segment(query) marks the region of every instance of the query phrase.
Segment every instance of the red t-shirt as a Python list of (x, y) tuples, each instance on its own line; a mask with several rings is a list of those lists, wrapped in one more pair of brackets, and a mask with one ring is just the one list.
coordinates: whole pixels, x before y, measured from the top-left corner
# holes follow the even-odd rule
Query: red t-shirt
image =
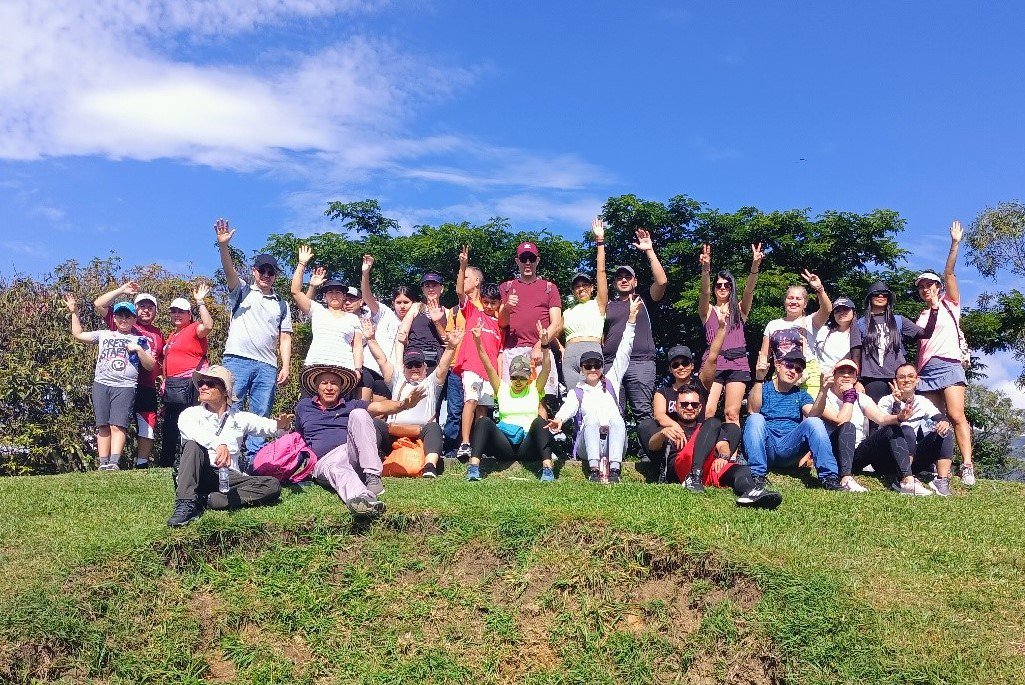
[(472, 371), (484, 379), (488, 378), (486, 371), (480, 358), (470, 332), (479, 322), (483, 322), (481, 339), (482, 347), (493, 365), (497, 367), (497, 360), (505, 336), (503, 330), (499, 325), (496, 317), (488, 316), (472, 302), (467, 300), (460, 311), (465, 319), (465, 327), (466, 335), (457, 353), (455, 362), (453, 366), (453, 372), (461, 376), (464, 370)]
[[(152, 370), (147, 371), (140, 363), (137, 386), (155, 388), (157, 379), (160, 375), (164, 356), (163, 352), (165, 341), (162, 332), (152, 325), (136, 323), (132, 330), (138, 335), (146, 337), (150, 346), (148, 351), (155, 356), (155, 364)], [(113, 307), (110, 307), (104, 320), (109, 330), (116, 331), (117, 329), (113, 314)]]
[(168, 337), (163, 351), (165, 368), (167, 378), (181, 375), (196, 369), (202, 359), (207, 356), (208, 348), (208, 339), (198, 337), (197, 332), (200, 322), (193, 322), (179, 331), (172, 332)]
[(509, 321), (505, 334), (504, 349), (528, 346), (532, 346), (539, 341), (536, 326), (538, 320), (546, 327), (551, 324), (550, 308), (561, 308), (561, 299), (556, 285), (543, 279), (538, 278), (528, 284), (516, 279), (506, 281), (500, 287), (503, 303), (507, 302), (510, 292), (515, 291), (518, 297), (518, 305), (510, 310)]

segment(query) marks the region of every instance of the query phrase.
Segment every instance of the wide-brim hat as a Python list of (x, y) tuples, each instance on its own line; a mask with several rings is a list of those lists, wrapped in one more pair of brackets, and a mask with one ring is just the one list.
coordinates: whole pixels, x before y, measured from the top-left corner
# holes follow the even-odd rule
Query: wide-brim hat
[(219, 365), (213, 365), (201, 370), (198, 369), (193, 372), (192, 377), (193, 384), (198, 388), (197, 381), (201, 378), (207, 378), (220, 381), (224, 386), (228, 401), (230, 403), (234, 403), (239, 400), (233, 393), (234, 380), (233, 375), (226, 367)]
[(304, 368), (300, 376), (300, 386), (308, 393), (313, 396), (317, 396), (316, 379), (321, 373), (330, 372), (340, 377), (340, 397), (347, 397), (359, 383), (359, 378), (354, 370), (344, 367), (332, 365), (314, 365)]

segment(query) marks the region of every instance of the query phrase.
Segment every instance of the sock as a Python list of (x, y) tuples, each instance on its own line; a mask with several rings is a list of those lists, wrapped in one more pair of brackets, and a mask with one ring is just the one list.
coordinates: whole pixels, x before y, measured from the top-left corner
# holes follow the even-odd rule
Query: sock
[(610, 461), (610, 470), (613, 471), (621, 471), (621, 465), (622, 465), (621, 461)]
[(113, 464), (119, 464), (121, 456), (122, 455), (118, 454), (112, 453), (109, 458), (109, 462)]
[(110, 463), (110, 457), (100, 457), (99, 460), (99, 465), (106, 465)]

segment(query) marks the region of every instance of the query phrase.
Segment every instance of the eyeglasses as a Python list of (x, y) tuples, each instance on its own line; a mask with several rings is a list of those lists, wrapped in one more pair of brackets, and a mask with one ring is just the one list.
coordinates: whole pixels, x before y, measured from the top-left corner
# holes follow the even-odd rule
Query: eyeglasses
[(915, 374), (911, 374), (909, 375), (900, 375), (896, 376), (895, 380), (899, 382), (914, 381), (919, 377)]
[(416, 369), (425, 366), (425, 362), (419, 361), (409, 361), (404, 363), (405, 369)]
[(201, 378), (196, 381), (197, 388), (207, 387), (218, 388), (223, 387), (221, 383), (215, 380), (205, 378)]
[(581, 366), (582, 369), (588, 371), (599, 370), (603, 368), (603, 365), (596, 363), (586, 363)]
[(278, 272), (272, 267), (268, 266), (264, 266), (257, 269), (258, 273), (263, 276), (275, 276)]
[(688, 359), (685, 361), (680, 361), (674, 360), (670, 362), (670, 368), (673, 370), (677, 369), (681, 367), (688, 366), (692, 365), (692, 360)]
[(537, 256), (530, 253), (526, 253), (519, 256), (518, 259), (519, 262), (524, 264), (529, 263), (533, 263), (537, 261)]
[(698, 409), (701, 405), (701, 401), (677, 401), (677, 408), (692, 409)]
[(629, 280), (633, 278), (633, 275), (626, 271), (622, 271), (614, 275), (616, 280)]
[(785, 368), (791, 371), (803, 372), (806, 366), (790, 361), (781, 361), (780, 364)]
[(715, 285), (715, 289), (721, 289), (728, 290), (732, 289), (732, 285), (728, 282), (717, 282)]

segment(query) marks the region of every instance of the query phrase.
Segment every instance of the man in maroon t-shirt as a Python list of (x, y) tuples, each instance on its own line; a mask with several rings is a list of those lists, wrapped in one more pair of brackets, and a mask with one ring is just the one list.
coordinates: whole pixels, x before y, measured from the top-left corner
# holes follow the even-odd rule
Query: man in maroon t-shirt
[(131, 280), (118, 288), (103, 294), (94, 301), (94, 309), (97, 315), (103, 318), (110, 330), (116, 330), (111, 307), (115, 300), (123, 295), (134, 295), (134, 301), (137, 311), (137, 322), (133, 329), (136, 334), (147, 337), (156, 362), (152, 370), (140, 369), (135, 398), (135, 407), (138, 435), (138, 444), (135, 468), (148, 468), (153, 450), (157, 420), (158, 405), (157, 380), (162, 372), (165, 339), (161, 331), (153, 325), (157, 309), (157, 299), (151, 294), (138, 292), (138, 285)]
[[(499, 314), (499, 323), (505, 330), (505, 337), (503, 346), (502, 377), (508, 379), (509, 362), (518, 355), (529, 354), (534, 368), (540, 368), (543, 353), (551, 356), (552, 369), (556, 366), (551, 351), (546, 347), (542, 349), (536, 326), (538, 321), (547, 328), (549, 341), (557, 339), (563, 328), (561, 300), (557, 285), (537, 276), (539, 257), (537, 245), (532, 242), (522, 242), (516, 250), (516, 261), (520, 276), (501, 284), (502, 305)], [(556, 395), (558, 386), (557, 374), (549, 374), (545, 387), (545, 394)]]

